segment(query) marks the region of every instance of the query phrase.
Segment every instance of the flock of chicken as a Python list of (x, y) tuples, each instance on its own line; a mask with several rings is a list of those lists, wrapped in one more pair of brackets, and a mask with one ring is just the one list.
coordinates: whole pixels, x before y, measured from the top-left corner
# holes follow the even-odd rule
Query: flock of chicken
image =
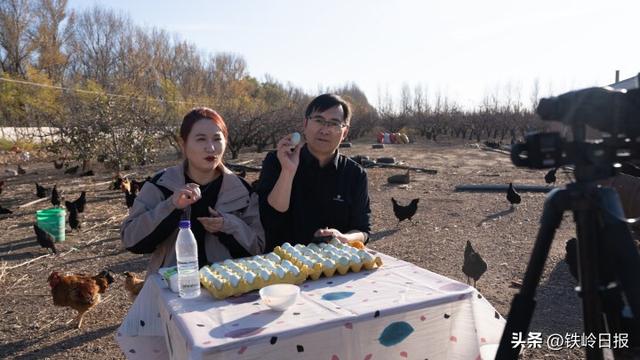
[[(54, 305), (59, 306), (69, 307), (77, 311), (78, 315), (72, 320), (77, 328), (81, 327), (84, 314), (91, 309), (101, 301), (101, 297), (114, 281), (111, 270), (104, 270), (98, 274), (93, 276), (84, 274), (71, 274), (63, 275), (56, 271), (52, 272), (48, 279), (51, 290)], [(125, 203), (128, 208), (132, 206), (138, 192), (149, 178), (144, 181), (137, 181), (117, 174), (110, 188), (116, 190), (120, 189), (125, 194)], [(64, 205), (68, 213), (68, 224), (73, 231), (81, 228), (81, 222), (77, 215), (85, 211), (87, 200), (86, 192), (82, 191), (79, 197), (72, 201), (64, 201)], [(65, 195), (58, 189), (56, 183), (51, 189), (35, 182), (35, 194), (37, 198), (42, 199), (49, 197), (51, 204), (56, 208), (61, 207)], [(34, 223), (33, 228), (39, 245), (57, 254), (54, 237)], [(145, 281), (138, 278), (133, 274), (125, 271), (124, 287), (132, 297), (137, 296)], [(66, 168), (65, 174), (77, 174), (79, 166)], [(11, 210), (0, 207), (0, 214), (12, 214)], [(81, 176), (94, 176), (93, 171), (90, 170), (79, 175)], [(54, 168), (62, 169), (63, 163), (54, 161)], [(0, 195), (2, 192), (5, 181), (0, 181)]]
[[(50, 286), (54, 305), (70, 307), (76, 310), (79, 314), (73, 320), (80, 329), (84, 314), (100, 302), (101, 297), (114, 281), (111, 270), (104, 270), (95, 276), (79, 274), (62, 275), (55, 271), (50, 275), (48, 281)], [(473, 278), (474, 286), (489, 266), (473, 248), (469, 240), (464, 250), (464, 262), (462, 268), (463, 273), (467, 276), (467, 283)], [(132, 206), (137, 194), (149, 177), (142, 182), (116, 174), (110, 188), (114, 190), (121, 190), (125, 198), (125, 203), (128, 208)], [(72, 230), (80, 229), (81, 225), (77, 215), (85, 211), (87, 201), (86, 192), (82, 191), (79, 197), (73, 201), (64, 201), (65, 207), (69, 214), (68, 223)], [(394, 216), (398, 219), (398, 224), (405, 220), (411, 221), (417, 212), (420, 199), (414, 199), (407, 205), (400, 205), (395, 198), (391, 198)], [(64, 196), (55, 184), (52, 188), (47, 188), (36, 182), (36, 197), (41, 198), (50, 197), (51, 204), (55, 207), (60, 207)], [(40, 228), (35, 223), (33, 226), (37, 241), (42, 247), (50, 250), (56, 255), (55, 241), (52, 235)], [(124, 287), (132, 297), (136, 297), (145, 282), (129, 272), (125, 272)], [(521, 198), (510, 182), (507, 192), (506, 197), (511, 206), (521, 203)], [(408, 169), (406, 173), (392, 176), (388, 179), (389, 183), (400, 184), (407, 184), (412, 180)], [(555, 183), (555, 174), (556, 168), (545, 175), (545, 180), (548, 184)], [(80, 167), (76, 166), (65, 169), (65, 174), (76, 174)], [(10, 214), (11, 210), (0, 207), (0, 214)], [(63, 166), (62, 162), (54, 162), (54, 167), (60, 170)], [(90, 170), (81, 174), (81, 176), (92, 176), (94, 172)], [(4, 181), (0, 181), (0, 194), (4, 185)]]
[[(486, 262), (479, 253), (474, 250), (470, 241), (467, 241), (464, 252), (464, 258), (462, 270), (467, 277), (468, 284), (472, 278), (476, 287), (476, 283), (486, 271), (488, 267)], [(392, 197), (391, 200), (395, 217), (398, 219), (398, 224), (405, 220), (412, 221), (412, 217), (416, 214), (418, 208), (419, 198), (414, 199), (407, 205), (400, 205), (396, 199)], [(513, 183), (509, 183), (506, 194), (506, 198), (512, 208), (516, 205), (522, 202), (521, 196), (514, 187)], [(388, 182), (394, 184), (408, 184), (410, 181), (410, 170), (403, 174), (393, 175), (388, 178)], [(558, 169), (554, 169), (545, 176), (545, 181), (549, 184), (555, 181), (555, 172)]]

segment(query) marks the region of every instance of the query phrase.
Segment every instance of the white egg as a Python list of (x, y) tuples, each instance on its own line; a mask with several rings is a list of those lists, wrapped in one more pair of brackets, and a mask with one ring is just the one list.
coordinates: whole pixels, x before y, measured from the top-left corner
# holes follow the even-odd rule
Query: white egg
[(270, 253), (266, 255), (265, 254), (265, 258), (275, 263), (279, 263), (281, 260), (281, 258), (277, 255), (274, 253)]
[(298, 145), (300, 143), (301, 139), (301, 134), (297, 132), (293, 132), (291, 136), (291, 145), (294, 146)]
[(282, 279), (286, 274), (286, 273), (285, 269), (279, 266), (277, 267), (276, 267), (275, 271), (274, 271), (277, 276)]
[(240, 278), (238, 275), (232, 274), (228, 277), (229, 282), (232, 286), (233, 287), (237, 287), (240, 280)]
[(330, 259), (327, 259), (323, 261), (323, 267), (326, 268), (331, 269), (335, 267), (335, 263), (334, 261)]
[(244, 274), (244, 278), (247, 283), (252, 284), (254, 281), (256, 277), (255, 274), (248, 272)]
[(223, 263), (224, 265), (229, 266), (234, 265), (234, 261), (230, 259), (226, 259), (228, 260), (224, 260)]
[(215, 263), (211, 265), (210, 268), (216, 271), (221, 268), (222, 268), (222, 264), (221, 266), (219, 263)]
[(261, 272), (260, 270), (259, 276), (265, 281), (269, 279), (271, 275), (267, 270), (262, 270)]

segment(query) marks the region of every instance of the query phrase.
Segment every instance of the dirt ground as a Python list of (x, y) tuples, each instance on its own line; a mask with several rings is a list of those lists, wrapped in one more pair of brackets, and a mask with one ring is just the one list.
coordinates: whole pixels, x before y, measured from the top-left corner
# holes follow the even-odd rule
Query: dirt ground
[[(120, 274), (128, 270), (143, 276), (148, 257), (128, 253), (120, 244), (119, 227), (127, 212), (123, 194), (108, 187), (113, 174), (96, 163), (97, 176), (85, 178), (63, 174), (63, 170), (55, 170), (50, 162), (32, 162), (26, 164), (27, 175), (5, 177), (4, 189), (0, 197), (0, 205), (14, 210), (13, 215), (0, 215), (0, 358), (31, 359), (124, 359), (114, 339), (114, 334), (131, 304), (123, 285), (124, 276), (119, 275), (98, 306), (86, 314), (82, 330), (71, 329), (66, 323), (76, 315), (73, 310), (53, 306), (46, 277), (53, 271), (97, 273), (106, 267)], [(516, 184), (545, 185), (543, 177), (546, 172), (515, 168), (506, 154), (480, 149), (477, 145), (456, 143), (426, 143), (387, 146), (383, 149), (372, 149), (370, 143), (360, 143), (341, 151), (347, 155), (392, 156), (412, 166), (436, 169), (438, 174), (412, 173), (412, 182), (407, 188), (387, 184), (387, 177), (404, 170), (375, 168), (367, 170), (369, 174), (373, 229), (369, 246), (374, 249), (460, 281), (467, 282), (461, 270), (465, 244), (468, 239), (487, 262), (489, 269), (476, 286), (503, 316), (507, 315), (513, 295), (517, 292), (512, 283), (522, 278), (536, 234), (545, 194), (521, 192), (522, 204), (511, 210), (504, 193), (454, 192), (455, 186), (461, 184)], [(565, 240), (573, 236), (574, 228), (571, 215), (567, 214), (556, 235), (538, 292), (538, 305), (530, 331), (543, 332), (543, 338), (553, 333), (582, 333), (581, 306), (573, 289), (575, 285), (563, 260)], [(56, 183), (70, 201), (75, 199), (86, 189), (88, 201), (80, 231), (67, 232), (66, 241), (58, 243), (59, 255), (43, 257), (29, 263), (23, 264), (48, 253), (36, 243), (32, 227), (36, 210), (51, 207), (48, 200), (24, 207), (18, 206), (36, 200), (34, 180), (48, 187)], [(420, 198), (419, 208), (413, 224), (406, 221), (398, 225), (392, 211), (391, 196), (405, 204), (414, 198)], [(582, 350), (551, 351), (544, 347), (527, 351), (526, 359), (576, 359), (584, 357)], [(133, 170), (135, 178), (140, 179), (176, 162), (174, 155), (168, 155), (165, 161)], [(243, 153), (238, 161), (255, 160), (250, 164), (259, 164), (265, 154)], [(558, 172), (559, 185), (568, 179)], [(259, 175), (251, 172), (246, 177), (251, 181)], [(10, 164), (3, 168), (16, 168)]]

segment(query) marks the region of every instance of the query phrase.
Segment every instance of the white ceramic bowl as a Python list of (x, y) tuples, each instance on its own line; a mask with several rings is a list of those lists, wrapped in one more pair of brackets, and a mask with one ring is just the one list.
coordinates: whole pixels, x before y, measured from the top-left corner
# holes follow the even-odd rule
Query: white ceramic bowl
[(283, 311), (293, 304), (294, 304), (300, 291), (298, 286), (290, 284), (277, 284), (273, 285), (267, 286), (259, 290), (260, 296), (264, 304), (277, 311)]

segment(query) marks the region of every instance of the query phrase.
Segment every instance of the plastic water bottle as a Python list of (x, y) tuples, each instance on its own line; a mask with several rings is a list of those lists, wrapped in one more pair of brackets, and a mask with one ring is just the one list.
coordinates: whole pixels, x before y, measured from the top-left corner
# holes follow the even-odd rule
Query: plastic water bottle
[(190, 220), (183, 220), (179, 222), (179, 231), (177, 237), (175, 248), (177, 261), (178, 279), (179, 296), (183, 298), (194, 298), (200, 296), (200, 284), (199, 277), (198, 256), (197, 243), (193, 233), (190, 229)]

